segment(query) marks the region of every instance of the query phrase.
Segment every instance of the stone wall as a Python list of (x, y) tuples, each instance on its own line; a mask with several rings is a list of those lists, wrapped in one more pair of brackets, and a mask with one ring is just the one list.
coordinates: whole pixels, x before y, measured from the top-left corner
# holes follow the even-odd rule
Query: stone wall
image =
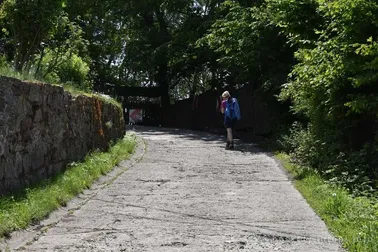
[(123, 137), (125, 133), (125, 128), (122, 109), (97, 97), (88, 97), (83, 95), (74, 97), (59, 86), (44, 84), (23, 82), (14, 78), (0, 77), (0, 194), (4, 194), (10, 191), (15, 190), (51, 177), (60, 172), (71, 162), (82, 160), (89, 151), (96, 149), (106, 150), (110, 142)]

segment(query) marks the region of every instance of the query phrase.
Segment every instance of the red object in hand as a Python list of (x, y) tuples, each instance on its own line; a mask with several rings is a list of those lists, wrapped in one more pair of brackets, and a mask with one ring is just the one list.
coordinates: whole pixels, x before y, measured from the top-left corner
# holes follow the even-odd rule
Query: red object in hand
[(226, 101), (222, 101), (222, 108), (225, 109), (226, 107)]

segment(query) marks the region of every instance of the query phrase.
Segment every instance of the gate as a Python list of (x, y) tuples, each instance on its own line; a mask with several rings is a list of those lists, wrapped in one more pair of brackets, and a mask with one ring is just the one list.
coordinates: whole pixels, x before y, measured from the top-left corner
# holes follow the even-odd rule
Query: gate
[(124, 113), (126, 124), (129, 125), (133, 124), (133, 125), (156, 126), (160, 126), (161, 122), (160, 114), (161, 112), (160, 103), (155, 103), (150, 101), (140, 102), (133, 102), (127, 101), (124, 103), (125, 115)]
[(119, 86), (115, 85), (107, 84), (108, 88), (105, 92), (116, 97), (122, 97), (123, 102), (122, 104), (124, 111), (124, 117), (126, 125), (135, 124), (139, 125), (152, 126), (161, 126), (161, 94), (162, 92), (160, 87), (137, 87)]

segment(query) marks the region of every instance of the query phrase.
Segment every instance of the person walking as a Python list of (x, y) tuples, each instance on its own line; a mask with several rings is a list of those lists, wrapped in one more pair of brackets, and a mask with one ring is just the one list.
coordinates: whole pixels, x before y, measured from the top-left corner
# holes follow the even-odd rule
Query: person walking
[(225, 91), (222, 95), (222, 100), (221, 111), (224, 115), (224, 124), (226, 128), (227, 132), (227, 142), (226, 149), (232, 149), (234, 148), (233, 135), (236, 124), (237, 121), (241, 119), (240, 108), (237, 99), (232, 97), (228, 91)]

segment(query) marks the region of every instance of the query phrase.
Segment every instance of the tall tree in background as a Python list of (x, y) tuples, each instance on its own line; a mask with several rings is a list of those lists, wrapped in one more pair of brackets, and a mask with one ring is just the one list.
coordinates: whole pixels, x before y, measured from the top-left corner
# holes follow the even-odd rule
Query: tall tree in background
[[(156, 85), (162, 87), (162, 100), (163, 106), (169, 105), (171, 100), (170, 96), (172, 89), (180, 85), (185, 85), (188, 79), (194, 80), (193, 76), (208, 70), (204, 67), (207, 63), (209, 54), (206, 52), (196, 47), (196, 42), (206, 31), (208, 27), (209, 16), (213, 14), (214, 9), (219, 1), (213, 1), (171, 0), (161, 1), (130, 1), (124, 5), (125, 15), (125, 21), (128, 26), (128, 31), (122, 64), (122, 70), (130, 75), (122, 75), (125, 77), (145, 76), (143, 77), (150, 80), (148, 85)], [(189, 92), (194, 92), (195, 86), (191, 85)]]
[(90, 66), (91, 68), (90, 77), (94, 82), (96, 91), (103, 91), (105, 82), (116, 82), (119, 78), (118, 70), (120, 66), (128, 33), (126, 26), (124, 14), (122, 11), (124, 1), (114, 0), (82, 0), (78, 1), (74, 0), (68, 0), (66, 9), (71, 20), (74, 20), (82, 27), (84, 39), (88, 41), (88, 48), (86, 55), (90, 60)]

